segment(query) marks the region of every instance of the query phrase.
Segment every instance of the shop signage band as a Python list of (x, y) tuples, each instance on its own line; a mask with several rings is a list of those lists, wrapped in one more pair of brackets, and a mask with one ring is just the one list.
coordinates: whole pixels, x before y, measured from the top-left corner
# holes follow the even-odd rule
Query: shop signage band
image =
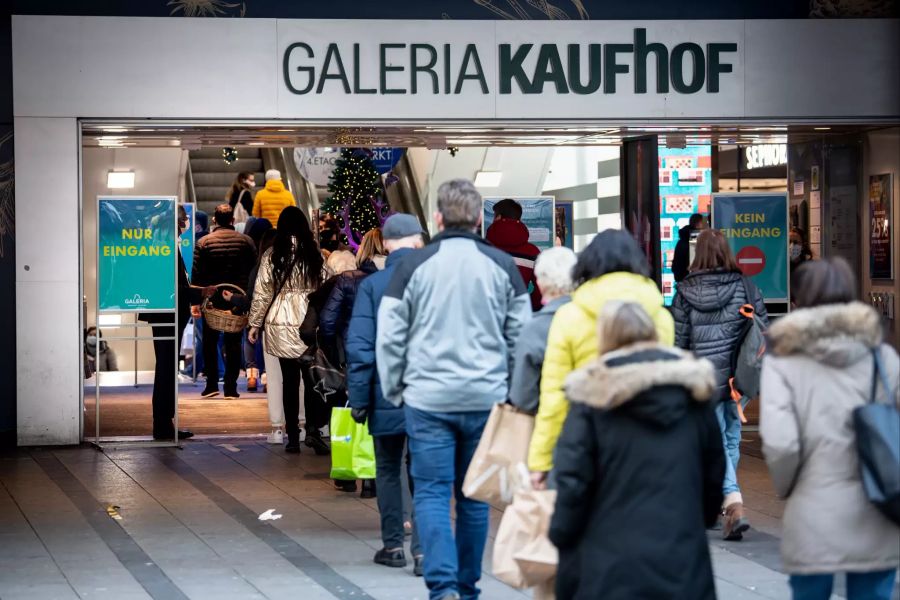
[[(646, 94), (649, 88), (660, 94), (675, 92), (682, 94), (719, 93), (722, 75), (734, 72), (728, 55), (738, 52), (738, 43), (706, 43), (704, 47), (694, 42), (683, 42), (670, 47), (664, 43), (649, 41), (646, 28), (634, 28), (633, 43), (545, 43), (499, 44), (494, 51), (497, 56), (497, 82), (488, 82), (478, 44), (469, 43), (461, 47), (450, 44), (412, 43), (388, 43), (372, 44), (331, 42), (321, 51), (302, 41), (291, 43), (283, 53), (283, 82), (291, 92), (298, 95), (342, 92), (346, 94), (418, 94), (421, 89), (430, 89), (432, 94), (461, 94), (467, 84), (486, 96), (493, 85), (500, 94), (511, 94), (514, 88), (524, 94), (543, 94), (545, 90), (563, 94), (615, 94), (625, 76), (631, 74), (634, 94)], [(362, 67), (362, 54), (378, 56), (376, 73)], [(461, 55), (458, 68), (454, 68), (454, 55)], [(651, 68), (656, 74), (649, 82)]]

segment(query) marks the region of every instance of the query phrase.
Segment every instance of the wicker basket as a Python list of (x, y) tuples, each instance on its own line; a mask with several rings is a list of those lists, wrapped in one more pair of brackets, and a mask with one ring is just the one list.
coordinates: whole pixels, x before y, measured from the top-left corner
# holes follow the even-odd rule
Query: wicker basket
[[(207, 325), (214, 330), (226, 333), (237, 333), (243, 331), (246, 327), (250, 316), (246, 314), (237, 315), (228, 310), (223, 310), (213, 307), (209, 298), (205, 298), (201, 306), (201, 311)], [(244, 295), (246, 294), (242, 289), (237, 286), (229, 284), (221, 284), (215, 287), (219, 289), (230, 289)]]

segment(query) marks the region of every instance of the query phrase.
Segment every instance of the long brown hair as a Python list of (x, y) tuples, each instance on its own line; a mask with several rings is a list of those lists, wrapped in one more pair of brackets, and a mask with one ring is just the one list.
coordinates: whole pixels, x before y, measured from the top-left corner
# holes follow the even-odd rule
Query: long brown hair
[(705, 229), (699, 235), (696, 242), (695, 256), (690, 268), (691, 272), (710, 270), (740, 271), (739, 268), (728, 244), (727, 240), (720, 230), (713, 229)]
[(247, 171), (240, 171), (237, 175), (230, 187), (225, 197), (226, 201), (230, 203), (234, 195), (244, 188), (242, 182), (254, 175), (254, 173)]
[(356, 260), (358, 266), (362, 266), (366, 261), (370, 260), (376, 255), (385, 255), (386, 253), (383, 244), (383, 239), (381, 229), (374, 228), (367, 232), (364, 236), (357, 251)]

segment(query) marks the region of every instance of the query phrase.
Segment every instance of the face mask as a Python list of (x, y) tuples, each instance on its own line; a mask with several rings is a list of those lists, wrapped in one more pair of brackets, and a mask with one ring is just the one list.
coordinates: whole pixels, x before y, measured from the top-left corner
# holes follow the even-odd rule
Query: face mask
[(87, 336), (86, 342), (88, 345), (95, 346), (97, 343), (97, 336), (93, 335), (88, 335), (90, 336)]
[(790, 257), (793, 262), (800, 258), (802, 250), (801, 245), (796, 243), (791, 243), (789, 247)]
[(244, 182), (244, 186), (248, 189), (253, 189), (255, 186), (255, 181), (252, 181), (248, 180)]

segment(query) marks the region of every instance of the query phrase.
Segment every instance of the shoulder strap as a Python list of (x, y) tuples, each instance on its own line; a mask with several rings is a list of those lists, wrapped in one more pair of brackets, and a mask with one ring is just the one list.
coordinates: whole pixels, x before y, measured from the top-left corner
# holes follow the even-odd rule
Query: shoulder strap
[(877, 403), (877, 391), (879, 378), (890, 403), (892, 392), (888, 378), (881, 359), (878, 347), (873, 347), (871, 351), (873, 358), (873, 375), (869, 403)]

